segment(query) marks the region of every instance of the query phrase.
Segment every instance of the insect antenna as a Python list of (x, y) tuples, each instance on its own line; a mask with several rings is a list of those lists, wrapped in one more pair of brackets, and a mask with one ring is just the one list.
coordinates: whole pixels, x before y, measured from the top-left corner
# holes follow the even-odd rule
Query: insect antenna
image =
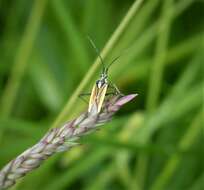
[(112, 64), (116, 62), (122, 55), (122, 54), (113, 59), (109, 65), (105, 68), (105, 72), (108, 73), (108, 71)]
[(116, 62), (120, 57), (124, 55), (124, 53), (126, 53), (129, 49), (129, 48), (125, 50), (120, 54), (120, 55), (113, 59), (109, 65), (105, 68), (105, 72), (108, 73), (108, 71), (112, 64)]
[(90, 37), (91, 36), (87, 36), (87, 38), (96, 52), (99, 57), (100, 60), (103, 68), (103, 74), (106, 70), (105, 65), (100, 53), (98, 49), (93, 41)]

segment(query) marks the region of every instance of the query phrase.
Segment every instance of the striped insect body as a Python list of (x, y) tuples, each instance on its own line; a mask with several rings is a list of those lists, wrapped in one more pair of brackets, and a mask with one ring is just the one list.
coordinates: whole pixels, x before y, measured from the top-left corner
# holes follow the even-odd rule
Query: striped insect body
[[(102, 65), (102, 72), (99, 79), (96, 81), (92, 89), (91, 94), (89, 101), (89, 105), (88, 110), (89, 113), (98, 113), (101, 111), (103, 103), (105, 99), (105, 96), (109, 94), (122, 95), (118, 89), (115, 85), (111, 84), (110, 80), (108, 80), (108, 71), (110, 67), (119, 57), (116, 58), (106, 67), (100, 54), (93, 41), (92, 41), (89, 36), (88, 38), (99, 57)], [(114, 93), (107, 93), (107, 91), (110, 86), (113, 90), (114, 88)]]
[(105, 79), (101, 79), (97, 80), (92, 89), (91, 96), (89, 102), (89, 107), (88, 111), (91, 112), (92, 110), (93, 105), (95, 107), (96, 105), (97, 109), (97, 113), (99, 113), (101, 111), (102, 105), (104, 101), (105, 97), (108, 87), (108, 83), (106, 79), (104, 80)]

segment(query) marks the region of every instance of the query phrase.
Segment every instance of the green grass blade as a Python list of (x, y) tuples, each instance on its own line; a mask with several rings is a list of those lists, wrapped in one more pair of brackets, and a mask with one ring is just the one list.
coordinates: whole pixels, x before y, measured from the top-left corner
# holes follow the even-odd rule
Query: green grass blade
[[(167, 184), (168, 180), (173, 176), (173, 174), (182, 158), (181, 157), (180, 155), (176, 154), (174, 154), (168, 161), (166, 165), (153, 184), (151, 188), (151, 190), (160, 190), (164, 189)], [(202, 126), (202, 120), (203, 112), (202, 112), (196, 116), (188, 130), (186, 132), (184, 136), (179, 143), (179, 145), (178, 145), (181, 149), (186, 150), (192, 145), (199, 134), (200, 134)]]
[(39, 30), (43, 14), (46, 4), (46, 0), (38, 0), (34, 3), (28, 23), (25, 30), (25, 34), (24, 34), (19, 46), (14, 63), (13, 67), (11, 71), (11, 75), (3, 93), (1, 100), (1, 115), (3, 116), (7, 116), (11, 113), (18, 90), (26, 69), (28, 62), (29, 57), (31, 53), (35, 39)]
[(163, 11), (163, 14), (161, 20), (159, 24), (159, 29), (157, 42), (155, 55), (154, 60), (152, 64), (152, 68), (150, 72), (149, 87), (148, 95), (147, 100), (147, 111), (152, 112), (156, 107), (157, 106), (160, 95), (161, 88), (162, 84), (163, 74), (165, 66), (165, 61), (168, 47), (168, 40), (170, 31), (172, 15), (173, 13), (173, 2), (170, 0), (166, 0), (164, 3), (162, 13)]
[(83, 38), (86, 39), (86, 36), (82, 37), (79, 32), (79, 31), (76, 26), (76, 25), (72, 19), (70, 12), (69, 14), (70, 10), (68, 8), (66, 9), (65, 3), (62, 2), (64, 1), (52, 0), (50, 2), (52, 9), (56, 15), (57, 18), (60, 25), (64, 31), (65, 36), (69, 45), (70, 42), (71, 47), (73, 50), (73, 55), (72, 55), (75, 60), (75, 64), (78, 65), (78, 73), (83, 73), (87, 70), (87, 66), (88, 66), (90, 61), (88, 55), (86, 48), (86, 47), (84, 44), (84, 40), (82, 40)]

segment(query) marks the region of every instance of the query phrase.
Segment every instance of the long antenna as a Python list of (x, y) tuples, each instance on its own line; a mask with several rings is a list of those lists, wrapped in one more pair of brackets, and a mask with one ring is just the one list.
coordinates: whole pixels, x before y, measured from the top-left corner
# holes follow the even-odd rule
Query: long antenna
[(87, 36), (87, 37), (91, 44), (94, 49), (99, 57), (103, 68), (103, 72), (104, 71), (106, 70), (105, 65), (102, 58), (98, 49), (93, 41), (90, 36)]
[(108, 71), (112, 64), (116, 62), (123, 54), (124, 56), (124, 52), (125, 53), (131, 48), (127, 48), (127, 49), (123, 51), (120, 55), (113, 59), (110, 64), (106, 67), (105, 72), (108, 73)]
[(116, 62), (121, 56), (120, 54), (119, 56), (118, 56), (112, 60), (110, 64), (108, 65), (106, 69), (106, 73), (108, 73), (108, 71), (112, 64)]

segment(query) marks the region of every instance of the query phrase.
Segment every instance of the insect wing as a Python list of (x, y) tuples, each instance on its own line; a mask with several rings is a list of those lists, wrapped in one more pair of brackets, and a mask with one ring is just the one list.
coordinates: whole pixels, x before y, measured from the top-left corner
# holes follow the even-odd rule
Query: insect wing
[(97, 113), (99, 113), (102, 107), (103, 101), (104, 103), (105, 95), (107, 90), (108, 84), (105, 84), (100, 88), (97, 87), (96, 84), (95, 84), (92, 90), (91, 96), (90, 98), (88, 111), (91, 112), (91, 110), (96, 108), (97, 109)]
[(95, 84), (92, 89), (91, 96), (90, 95), (89, 105), (88, 112), (91, 112), (92, 108), (94, 105), (94, 103), (96, 107), (97, 106), (96, 103), (95, 98), (96, 100), (97, 92), (97, 88), (96, 84)]
[(100, 112), (104, 101), (107, 89), (108, 86), (109, 85), (105, 84), (100, 88), (98, 90), (99, 94), (98, 92), (98, 98), (97, 102), (98, 108), (97, 106), (98, 110), (98, 114)]

